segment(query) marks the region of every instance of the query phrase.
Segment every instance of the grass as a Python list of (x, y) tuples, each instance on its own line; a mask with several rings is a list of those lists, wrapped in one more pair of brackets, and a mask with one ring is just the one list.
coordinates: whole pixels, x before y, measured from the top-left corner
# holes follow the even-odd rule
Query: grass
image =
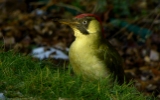
[(131, 86), (131, 83), (119, 86), (116, 82), (112, 84), (106, 79), (98, 81), (84, 81), (79, 77), (78, 77), (71, 75), (71, 70), (69, 69), (57, 68), (53, 68), (48, 64), (47, 64), (42, 67), (40, 61), (34, 61), (31, 57), (25, 56), (19, 55), (21, 54), (16, 54), (10, 51), (8, 52), (4, 52), (0, 53), (0, 92), (4, 93), (7, 98), (15, 98), (15, 100), (24, 100), (22, 99), (29, 100), (60, 100), (60, 98), (67, 98), (62, 100), (156, 100), (150, 96), (145, 96), (141, 93), (137, 91), (135, 87)]

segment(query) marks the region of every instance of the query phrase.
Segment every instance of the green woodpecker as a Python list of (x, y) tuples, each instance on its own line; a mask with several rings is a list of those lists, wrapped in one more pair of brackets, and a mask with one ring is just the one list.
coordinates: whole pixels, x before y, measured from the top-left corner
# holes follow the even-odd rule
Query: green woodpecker
[(85, 79), (99, 79), (104, 78), (108, 76), (112, 76), (114, 80), (115, 79), (116, 79), (120, 82), (118, 83), (123, 83), (124, 79), (124, 72), (122, 66), (122, 59), (120, 55), (119, 54), (109, 42), (105, 39), (103, 35), (101, 23), (99, 18), (96, 16), (92, 14), (82, 14), (77, 16), (72, 19), (68, 20), (62, 19), (64, 20), (59, 20), (60, 23), (66, 24), (70, 26), (73, 29), (75, 38), (74, 42), (71, 44), (69, 52), (69, 57), (71, 65), (75, 74), (78, 75), (82, 76)]

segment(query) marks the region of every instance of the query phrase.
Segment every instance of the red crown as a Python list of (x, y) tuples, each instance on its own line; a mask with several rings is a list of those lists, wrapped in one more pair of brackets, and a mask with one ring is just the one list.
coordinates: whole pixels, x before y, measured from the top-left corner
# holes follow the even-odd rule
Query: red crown
[(101, 23), (102, 22), (100, 18), (97, 16), (93, 14), (89, 14), (85, 13), (87, 14), (81, 14), (76, 16), (75, 18), (79, 18), (90, 17), (94, 17)]

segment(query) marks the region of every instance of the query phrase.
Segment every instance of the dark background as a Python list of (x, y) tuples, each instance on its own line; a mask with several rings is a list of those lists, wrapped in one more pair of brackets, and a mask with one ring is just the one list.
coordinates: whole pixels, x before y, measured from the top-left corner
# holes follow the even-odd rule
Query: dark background
[[(74, 39), (73, 35), (73, 31), (67, 26), (56, 23), (52, 21), (52, 19), (59, 18), (72, 18), (78, 14), (85, 13), (93, 13), (98, 15), (102, 20), (105, 35), (107, 40), (111, 42), (119, 52), (124, 59), (125, 65), (124, 69), (127, 76), (131, 79), (135, 80), (135, 85), (139, 91), (143, 92), (147, 95), (153, 94), (160, 98), (160, 60), (159, 56), (160, 48), (160, 0), (0, 0), (0, 52), (11, 50), (22, 53), (25, 55), (29, 55), (34, 48), (41, 47), (45, 47), (47, 51), (49, 47), (56, 48), (67, 54), (66, 48), (68, 48)], [(55, 60), (57, 59), (45, 58), (55, 64), (63, 63), (63, 59)]]

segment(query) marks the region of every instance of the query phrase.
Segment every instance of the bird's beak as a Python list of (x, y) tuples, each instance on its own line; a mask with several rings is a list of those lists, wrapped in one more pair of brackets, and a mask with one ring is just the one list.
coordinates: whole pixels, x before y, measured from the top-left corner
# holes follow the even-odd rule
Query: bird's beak
[(57, 22), (68, 25), (72, 27), (76, 26), (78, 23), (76, 20), (72, 19), (59, 19), (61, 20), (57, 20), (59, 21)]

